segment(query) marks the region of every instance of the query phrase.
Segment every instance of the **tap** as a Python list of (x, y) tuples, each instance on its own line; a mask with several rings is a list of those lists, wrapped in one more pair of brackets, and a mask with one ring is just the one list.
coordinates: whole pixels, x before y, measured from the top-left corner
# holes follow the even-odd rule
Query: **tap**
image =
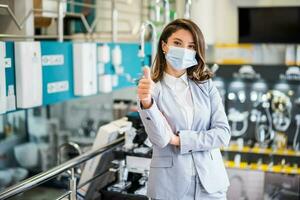
[[(73, 142), (68, 142), (61, 145), (60, 146), (58, 150), (57, 159), (58, 165), (59, 165), (68, 160), (73, 158), (74, 157), (69, 157), (66, 161), (66, 157), (64, 161), (63, 158), (64, 154), (68, 154), (70, 156), (70, 154), (74, 154), (71, 156), (77, 156), (82, 154), (82, 151), (79, 145)], [(75, 170), (77, 175), (80, 175), (82, 172), (80, 168), (81, 167), (76, 167)], [(68, 175), (66, 176), (72, 176), (72, 170), (67, 170), (66, 174)], [(60, 175), (56, 178), (61, 181), (62, 175)]]
[(189, 19), (191, 18), (191, 8), (192, 0), (185, 0), (185, 9), (184, 18)]
[(157, 34), (155, 25), (149, 21), (146, 21), (142, 23), (140, 30), (140, 43), (138, 56), (143, 59), (145, 58), (145, 38), (146, 28), (149, 27), (151, 28), (151, 35), (152, 33), (151, 41), (151, 45), (152, 51), (151, 56), (152, 54), (151, 63), (152, 65), (153, 63), (155, 58), (157, 47)]
[(61, 145), (60, 145), (57, 157), (58, 163), (59, 164), (63, 163), (64, 162), (63, 157), (63, 155), (67, 153), (69, 155), (73, 156), (72, 158), (68, 158), (66, 159), (71, 159), (75, 156), (81, 155), (82, 153), (82, 151), (79, 145), (73, 142), (69, 142), (65, 143)]
[[(170, 9), (169, 0), (163, 0), (164, 14), (164, 24), (166, 24), (170, 22)], [(155, 7), (155, 15), (156, 13), (155, 17), (156, 22), (159, 22), (160, 20), (160, 4), (161, 0), (156, 0)]]

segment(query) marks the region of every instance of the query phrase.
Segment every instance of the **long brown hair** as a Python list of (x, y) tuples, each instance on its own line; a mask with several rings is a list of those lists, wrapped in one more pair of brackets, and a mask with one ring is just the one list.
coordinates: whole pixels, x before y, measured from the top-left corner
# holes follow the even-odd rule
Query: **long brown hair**
[(152, 70), (152, 79), (155, 83), (161, 80), (163, 76), (163, 72), (165, 71), (166, 67), (166, 62), (165, 55), (162, 49), (162, 42), (167, 43), (168, 38), (174, 33), (179, 30), (183, 29), (191, 32), (195, 43), (196, 59), (199, 63), (197, 65), (187, 68), (187, 75), (191, 80), (199, 82), (204, 81), (212, 77), (213, 73), (209, 69), (205, 67), (205, 44), (203, 35), (201, 31), (197, 25), (193, 21), (186, 19), (176, 19), (168, 24), (163, 30), (158, 43), (157, 52), (153, 65)]

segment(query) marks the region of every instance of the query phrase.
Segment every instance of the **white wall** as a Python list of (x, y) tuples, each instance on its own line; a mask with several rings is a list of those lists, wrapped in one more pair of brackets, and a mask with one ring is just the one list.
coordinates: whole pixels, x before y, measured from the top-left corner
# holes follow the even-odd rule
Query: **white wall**
[(216, 33), (216, 17), (216, 1), (219, 1), (217, 0), (193, 0), (192, 3), (191, 15), (191, 19), (196, 22), (202, 31), (204, 35), (206, 43), (209, 44), (213, 44), (216, 39), (217, 34)]

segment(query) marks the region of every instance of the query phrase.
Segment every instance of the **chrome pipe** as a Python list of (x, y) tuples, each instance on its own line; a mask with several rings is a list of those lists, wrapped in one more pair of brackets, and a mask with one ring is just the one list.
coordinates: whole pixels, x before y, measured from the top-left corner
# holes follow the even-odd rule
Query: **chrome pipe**
[(29, 190), (53, 178), (67, 170), (73, 168), (78, 165), (86, 161), (91, 159), (96, 156), (100, 154), (108, 151), (112, 148), (124, 143), (124, 137), (122, 137), (96, 150), (92, 151), (92, 150), (85, 153), (75, 158), (70, 160), (63, 164), (55, 167), (45, 172), (43, 172), (25, 180), (19, 183), (8, 188), (2, 192), (0, 194), (0, 199), (3, 200)]
[(71, 193), (71, 191), (69, 191), (67, 192), (56, 199), (57, 200), (61, 200), (65, 198), (65, 197), (70, 195)]
[(69, 181), (70, 188), (71, 192), (70, 196), (70, 200), (77, 200), (76, 194), (77, 192), (77, 186), (76, 182), (75, 171), (73, 167), (71, 170), (71, 177)]
[(88, 184), (103, 176), (104, 174), (105, 176), (105, 173), (108, 173), (106, 172), (104, 173), (103, 173), (97, 174), (92, 176), (94, 177), (84, 182), (77, 186), (77, 189), (79, 189)]

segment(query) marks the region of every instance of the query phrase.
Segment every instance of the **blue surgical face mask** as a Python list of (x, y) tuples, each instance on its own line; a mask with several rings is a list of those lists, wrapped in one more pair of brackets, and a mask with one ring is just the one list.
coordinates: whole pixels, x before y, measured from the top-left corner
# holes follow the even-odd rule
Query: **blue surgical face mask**
[(169, 50), (165, 56), (165, 57), (167, 61), (171, 66), (173, 68), (178, 71), (186, 69), (190, 67), (198, 64), (198, 63), (195, 57), (196, 55), (196, 51), (185, 48), (176, 47), (172, 46), (169, 46)]

